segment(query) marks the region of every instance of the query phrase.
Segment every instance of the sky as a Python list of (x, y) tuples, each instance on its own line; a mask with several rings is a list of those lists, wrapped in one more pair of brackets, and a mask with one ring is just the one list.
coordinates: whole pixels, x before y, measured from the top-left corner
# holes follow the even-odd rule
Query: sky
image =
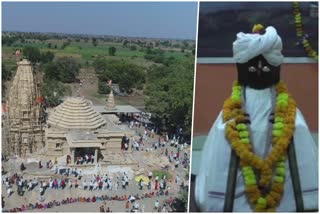
[(159, 38), (186, 39), (196, 39), (197, 11), (197, 2), (2, 2), (2, 31), (41, 32), (68, 33), (98, 35), (129, 36), (136, 37)]

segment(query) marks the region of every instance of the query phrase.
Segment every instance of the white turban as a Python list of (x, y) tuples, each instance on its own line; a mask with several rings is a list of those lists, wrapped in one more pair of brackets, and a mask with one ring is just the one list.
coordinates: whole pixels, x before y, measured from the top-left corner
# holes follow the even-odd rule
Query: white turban
[(233, 54), (234, 58), (237, 63), (246, 63), (251, 59), (259, 55), (263, 55), (263, 56), (268, 62), (270, 64), (274, 66), (279, 66), (283, 61), (283, 56), (281, 52), (282, 48), (282, 41), (277, 32), (275, 28), (271, 26), (266, 28), (266, 32), (262, 35), (258, 34), (246, 34), (242, 32), (238, 33), (236, 41), (234, 41), (233, 46)]

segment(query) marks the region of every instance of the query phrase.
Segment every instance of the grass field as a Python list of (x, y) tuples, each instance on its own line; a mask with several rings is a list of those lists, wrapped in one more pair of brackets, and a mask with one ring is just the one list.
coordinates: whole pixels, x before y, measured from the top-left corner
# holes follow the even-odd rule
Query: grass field
[[(71, 42), (71, 44), (63, 49), (61, 48), (63, 41), (61, 40), (49, 40), (46, 42), (24, 43), (15, 43), (12, 47), (4, 46), (2, 47), (3, 61), (6, 64), (13, 64), (10, 62), (10, 56), (14, 56), (15, 50), (18, 48), (22, 48), (26, 46), (30, 46), (39, 48), (43, 52), (50, 51), (54, 53), (57, 57), (68, 56), (78, 58), (80, 59), (81, 65), (87, 61), (93, 61), (94, 57), (101, 56), (108, 58), (112, 58), (116, 59), (123, 58), (127, 59), (133, 62), (136, 60), (142, 65), (145, 53), (141, 51), (140, 52), (138, 47), (137, 50), (131, 50), (127, 47), (123, 47), (121, 43), (109, 42), (98, 43), (96, 47), (90, 42)], [(186, 54), (179, 51), (169, 50), (171, 51), (165, 51), (165, 56), (168, 57), (172, 56), (179, 58), (183, 57)], [(115, 56), (109, 56), (109, 47), (116, 47), (116, 52)], [(52, 48), (47, 48), (50, 42)], [(57, 44), (57, 49), (53, 48)], [(148, 62), (145, 66), (149, 66)]]

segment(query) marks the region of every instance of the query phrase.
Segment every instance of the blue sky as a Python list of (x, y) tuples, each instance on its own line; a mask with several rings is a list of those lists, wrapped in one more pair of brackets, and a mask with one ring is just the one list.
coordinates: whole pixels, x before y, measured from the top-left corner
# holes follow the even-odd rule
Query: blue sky
[(197, 2), (2, 2), (2, 31), (44, 32), (71, 33), (101, 35), (134, 36), (144, 37), (163, 38), (196, 39)]

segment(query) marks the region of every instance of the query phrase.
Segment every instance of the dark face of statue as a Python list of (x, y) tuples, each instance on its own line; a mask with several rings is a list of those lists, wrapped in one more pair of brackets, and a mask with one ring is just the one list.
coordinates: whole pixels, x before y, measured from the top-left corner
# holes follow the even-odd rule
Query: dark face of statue
[(276, 67), (269, 64), (262, 55), (260, 55), (245, 63), (237, 63), (238, 76), (238, 80), (240, 84), (244, 86), (248, 86), (255, 89), (264, 89), (270, 87), (275, 84), (277, 84), (280, 80), (280, 66)]

